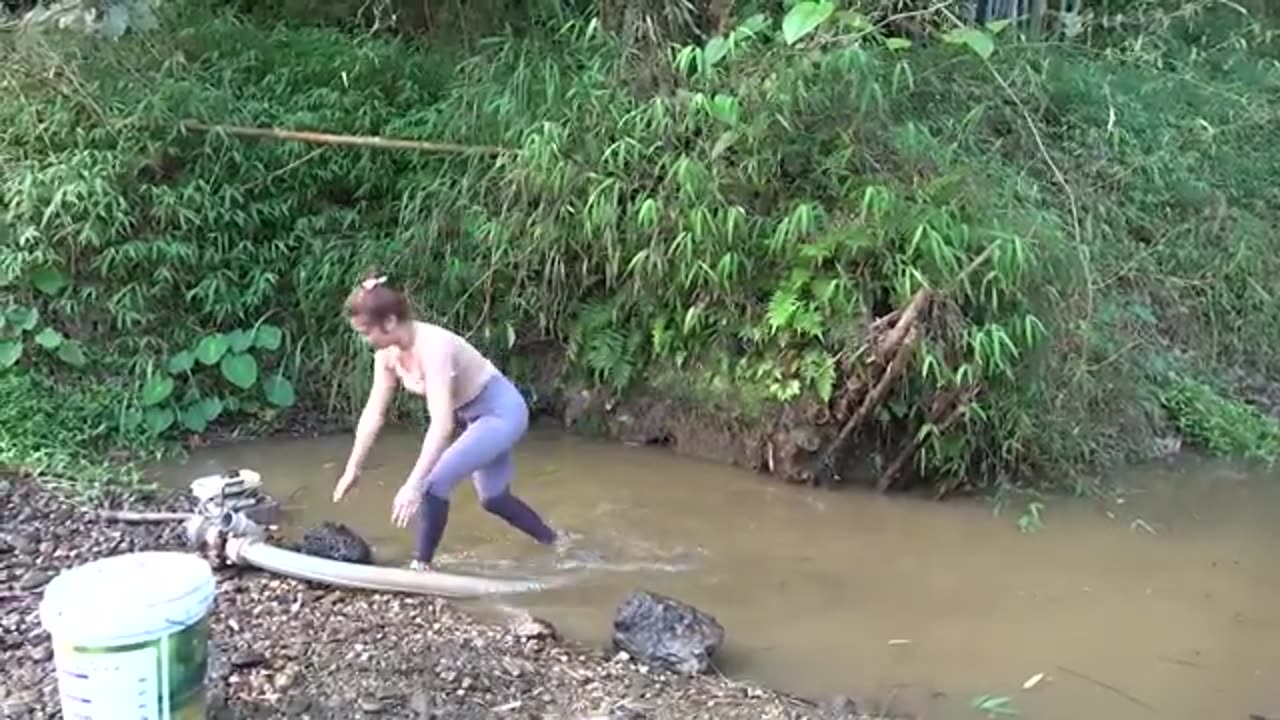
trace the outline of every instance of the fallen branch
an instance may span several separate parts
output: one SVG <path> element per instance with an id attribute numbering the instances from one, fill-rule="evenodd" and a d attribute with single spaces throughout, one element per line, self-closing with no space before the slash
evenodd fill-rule
<path id="1" fill-rule="evenodd" d="M 901 314 L 896 323 L 876 344 L 875 365 L 883 365 L 884 369 L 872 389 L 863 398 L 858 408 L 846 421 L 822 455 L 818 462 L 815 480 L 821 475 L 831 475 L 834 458 L 850 436 L 883 401 L 896 381 L 906 369 L 910 356 L 922 334 L 919 327 L 919 319 L 933 295 L 927 288 L 918 291 Z"/>
<path id="2" fill-rule="evenodd" d="M 105 521 L 128 523 L 150 523 L 183 522 L 192 517 L 194 513 L 165 512 L 108 511 L 97 512 L 98 518 Z"/>
<path id="3" fill-rule="evenodd" d="M 1155 707 L 1128 692 L 1117 687 L 1080 672 L 1058 664 L 1058 669 L 1077 678 L 1094 684 L 1101 688 L 1108 690 L 1130 701 L 1135 704 L 1148 710 L 1155 711 Z"/>
<path id="4" fill-rule="evenodd" d="M 899 320 L 881 339 L 877 345 L 877 359 L 882 363 L 891 352 L 897 355 L 896 351 L 904 342 L 904 338 L 908 337 L 911 331 L 915 329 L 919 317 L 928 305 L 933 293 L 927 288 L 921 290 L 916 293 L 903 311 Z"/>
<path id="5" fill-rule="evenodd" d="M 904 448 L 883 473 L 877 484 L 877 491 L 883 493 L 889 490 L 894 482 L 923 445 L 926 439 L 922 436 L 916 438 Z M 968 400 L 957 403 L 941 422 L 935 422 L 936 432 L 941 433 L 946 431 L 961 415 L 968 404 Z"/>
<path id="6" fill-rule="evenodd" d="M 425 152 L 496 155 L 514 153 L 511 149 L 494 146 L 453 144 L 371 136 L 346 135 L 307 131 L 297 131 L 272 128 L 262 128 L 228 125 L 211 125 L 192 120 L 186 120 L 181 123 L 182 129 L 193 132 L 221 133 L 238 137 L 295 141 L 325 145 L 334 145 L 420 151 Z"/>

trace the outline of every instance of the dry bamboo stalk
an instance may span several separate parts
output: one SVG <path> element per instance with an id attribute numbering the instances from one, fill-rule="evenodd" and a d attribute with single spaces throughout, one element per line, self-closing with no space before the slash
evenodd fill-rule
<path id="1" fill-rule="evenodd" d="M 102 520 L 127 523 L 148 523 L 181 522 L 191 518 L 193 513 L 166 512 L 108 511 L 99 511 L 98 516 Z"/>
<path id="2" fill-rule="evenodd" d="M 195 132 L 217 132 L 239 137 L 296 141 L 314 144 L 365 147 L 444 153 L 473 153 L 495 155 L 513 153 L 511 149 L 494 146 L 454 144 L 369 136 L 346 135 L 307 131 L 299 131 L 271 128 L 260 128 L 230 125 L 205 124 L 194 120 L 185 120 L 180 124 L 184 130 Z"/>

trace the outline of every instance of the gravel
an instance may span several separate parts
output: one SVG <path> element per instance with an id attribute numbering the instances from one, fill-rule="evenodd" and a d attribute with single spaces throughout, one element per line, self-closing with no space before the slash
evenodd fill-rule
<path id="1" fill-rule="evenodd" d="M 506 625 L 485 624 L 437 598 L 338 590 L 238 568 L 220 572 L 212 632 L 209 684 L 210 718 L 479 718 L 608 720 L 679 719 L 862 718 L 851 701 L 815 703 L 714 675 L 685 678 L 637 663 L 625 655 L 579 647 L 558 637 L 551 625 L 526 616 Z M 0 478 L 0 668 L 0 717 L 45 718 L 60 716 L 49 636 L 40 627 L 37 611 L 41 588 L 61 570 L 102 556 L 149 549 L 185 549 L 179 526 L 107 524 L 27 480 Z M 129 504 L 134 510 L 183 510 L 181 497 Z"/>

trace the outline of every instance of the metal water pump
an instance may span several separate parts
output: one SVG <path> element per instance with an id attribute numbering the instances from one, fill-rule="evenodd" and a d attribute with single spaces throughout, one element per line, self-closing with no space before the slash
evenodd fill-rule
<path id="1" fill-rule="evenodd" d="M 222 567 L 234 562 L 227 552 L 228 540 L 265 540 L 268 534 L 265 526 L 274 524 L 279 514 L 279 505 L 261 491 L 261 475 L 255 471 L 247 469 L 237 469 L 214 475 L 203 476 L 192 481 L 190 488 L 197 501 L 197 509 L 185 523 L 185 533 L 189 547 L 200 552 L 214 567 Z"/>

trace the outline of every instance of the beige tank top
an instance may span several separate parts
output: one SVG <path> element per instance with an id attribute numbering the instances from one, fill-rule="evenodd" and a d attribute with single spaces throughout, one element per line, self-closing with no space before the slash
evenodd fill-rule
<path id="1" fill-rule="evenodd" d="M 464 405 L 479 395 L 488 381 L 498 372 L 496 366 L 465 339 L 445 328 L 425 322 L 415 322 L 416 335 L 414 348 L 408 352 L 396 347 L 386 349 L 384 361 L 407 391 L 426 397 L 426 382 L 416 361 L 420 354 L 442 352 L 447 354 L 451 375 L 452 391 L 455 409 Z"/>

